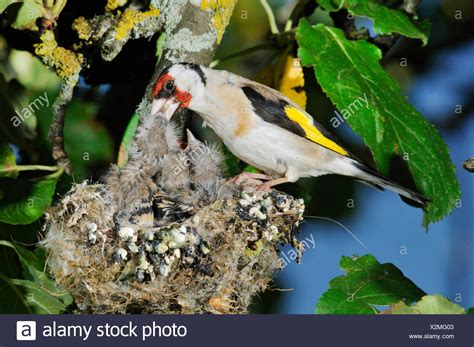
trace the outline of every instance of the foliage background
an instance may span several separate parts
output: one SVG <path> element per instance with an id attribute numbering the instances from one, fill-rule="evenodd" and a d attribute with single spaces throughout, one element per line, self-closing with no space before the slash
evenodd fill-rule
<path id="1" fill-rule="evenodd" d="M 474 237 L 472 233 L 473 217 L 473 192 L 472 176 L 461 168 L 461 162 L 472 155 L 474 144 L 474 124 L 473 115 L 474 73 L 472 65 L 474 42 L 470 29 L 474 23 L 474 4 L 468 0 L 424 0 L 419 11 L 420 16 L 432 20 L 432 31 L 428 46 L 422 48 L 419 40 L 401 39 L 383 60 L 383 65 L 401 84 L 411 103 L 429 120 L 434 123 L 449 145 L 463 193 L 461 206 L 441 222 L 431 225 L 427 234 L 421 224 L 421 211 L 402 203 L 396 194 L 379 192 L 342 177 L 326 177 L 302 180 L 296 184 L 284 186 L 285 190 L 304 197 L 308 204 L 306 214 L 330 218 L 344 225 L 366 245 L 366 250 L 339 225 L 327 220 L 309 218 L 303 228 L 302 239 L 313 235 L 317 243 L 315 249 L 308 249 L 301 264 L 290 264 L 277 278 L 277 287 L 294 289 L 290 291 L 271 291 L 263 295 L 253 307 L 254 312 L 310 313 L 314 311 L 315 302 L 327 288 L 329 280 L 339 274 L 339 259 L 344 255 L 372 253 L 381 262 L 393 262 L 425 292 L 441 294 L 465 307 L 474 306 Z M 136 105 L 141 98 L 155 63 L 155 47 L 146 40 L 135 40 L 129 42 L 114 62 L 94 65 L 80 81 L 72 103 L 69 107 L 65 133 L 66 147 L 75 170 L 72 179 L 63 175 L 58 184 L 58 197 L 69 189 L 71 181 L 80 182 L 86 178 L 97 179 L 116 158 L 122 136 Z M 18 105 L 25 105 L 46 91 L 51 104 L 58 92 L 59 79 L 28 53 L 7 48 L 0 35 L 0 73 L 17 75 L 18 83 L 9 86 L 9 95 L 1 88 L 3 98 L 18 99 Z M 269 32 L 267 17 L 258 1 L 240 0 L 216 57 L 224 57 L 238 50 L 264 42 Z M 334 130 L 329 124 L 335 109 L 317 86 L 313 73 L 305 73 L 309 112 L 342 140 L 355 153 L 367 162 L 371 162 L 370 153 L 346 123 Z M 50 108 L 41 108 L 24 132 L 33 131 L 37 121 L 38 137 L 28 151 L 19 152 L 20 164 L 33 161 L 53 165 L 46 136 L 51 118 Z M 262 51 L 219 64 L 218 68 L 226 69 L 254 79 L 275 51 Z M 42 220 L 26 226 L 13 226 L 0 223 L 0 239 L 19 242 L 29 245 L 35 244 Z M 0 252 L 1 272 L 12 278 L 21 271 L 12 250 L 3 247 Z M 294 5 L 294 1 L 269 1 L 279 22 L 282 26 Z M 212 141 L 216 140 L 208 130 L 201 128 L 199 119 L 193 119 L 191 127 L 200 137 Z M 63 15 L 76 17 L 88 9 L 70 1 Z M 319 10 L 314 16 L 320 21 L 330 21 Z M 369 20 L 358 20 L 357 24 L 372 28 Z M 462 20 L 454 19 L 456 9 L 462 9 Z M 407 58 L 407 67 L 399 66 L 402 58 Z M 462 114 L 455 113 L 456 105 L 462 105 Z M 355 207 L 348 207 L 348 199 L 353 199 Z"/>

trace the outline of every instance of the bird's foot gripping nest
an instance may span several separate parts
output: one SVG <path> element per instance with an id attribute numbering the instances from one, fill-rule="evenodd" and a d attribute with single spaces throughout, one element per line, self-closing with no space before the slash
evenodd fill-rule
<path id="1" fill-rule="evenodd" d="M 192 159 L 182 172 L 173 169 L 172 160 L 180 160 L 183 151 L 173 137 L 177 133 L 164 122 L 154 130 L 168 138 L 167 149 L 160 152 L 152 170 L 143 168 L 149 159 L 146 150 L 137 148 L 125 168 L 111 171 L 103 184 L 80 184 L 73 187 L 60 203 L 50 209 L 46 223 L 47 233 L 43 243 L 48 252 L 48 268 L 58 284 L 72 293 L 79 311 L 98 313 L 204 313 L 245 313 L 253 297 L 267 288 L 274 274 L 282 265 L 279 258 L 278 245 L 291 244 L 301 251 L 295 236 L 304 211 L 303 202 L 275 190 L 269 193 L 235 186 L 230 190 L 218 172 L 211 174 L 202 170 L 212 170 L 212 163 L 217 157 L 211 150 L 202 152 L 197 161 Z M 139 172 L 133 172 L 135 182 L 131 186 L 127 171 L 135 167 Z M 144 203 L 148 198 L 152 201 L 144 208 Z M 132 203 L 134 198 L 139 200 L 137 204 Z M 140 160 L 140 165 L 133 161 Z"/>

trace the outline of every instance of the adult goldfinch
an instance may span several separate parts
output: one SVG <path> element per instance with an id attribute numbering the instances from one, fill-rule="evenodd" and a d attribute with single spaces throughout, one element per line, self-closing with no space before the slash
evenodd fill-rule
<path id="1" fill-rule="evenodd" d="M 179 108 L 186 108 L 198 113 L 220 138 L 231 152 L 245 162 L 261 170 L 269 175 L 269 180 L 262 185 L 261 189 L 266 190 L 275 185 L 288 182 L 295 182 L 301 177 L 315 177 L 328 174 L 335 174 L 353 177 L 372 184 L 380 188 L 385 187 L 422 205 L 426 205 L 427 199 L 376 172 L 357 159 L 345 149 L 318 123 L 307 113 L 284 95 L 275 90 L 227 71 L 210 69 L 199 65 L 187 63 L 179 63 L 165 69 L 157 81 L 153 89 L 152 114 L 162 107 L 167 107 L 169 117 Z"/>

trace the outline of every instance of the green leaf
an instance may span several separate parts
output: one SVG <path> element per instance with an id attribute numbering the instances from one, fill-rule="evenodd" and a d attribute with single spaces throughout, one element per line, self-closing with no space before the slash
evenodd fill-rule
<path id="1" fill-rule="evenodd" d="M 0 177 L 7 177 L 16 178 L 18 175 L 18 171 L 16 168 L 16 158 L 12 149 L 8 144 L 4 144 L 0 143 Z"/>
<path id="2" fill-rule="evenodd" d="M 378 48 L 364 41 L 348 41 L 341 30 L 325 26 L 320 24 L 313 28 L 306 20 L 301 20 L 297 32 L 299 47 L 298 54 L 303 65 L 314 67 L 317 80 L 326 94 L 341 112 L 349 124 L 364 140 L 371 150 L 378 168 L 383 173 L 388 174 L 391 157 L 396 154 L 405 158 L 418 190 L 432 201 L 427 208 L 425 224 L 440 220 L 453 209 L 460 195 L 460 188 L 447 146 L 438 132 L 405 98 L 398 83 L 378 65 L 382 54 Z"/>
<path id="3" fill-rule="evenodd" d="M 11 4 L 15 2 L 17 0 L 0 0 L 0 14 Z"/>
<path id="4" fill-rule="evenodd" d="M 12 281 L 11 279 L 0 273 L 0 314 L 29 314 L 34 313 L 26 301 L 25 294 L 22 288 L 18 288 Z"/>
<path id="5" fill-rule="evenodd" d="M 3 5 L 7 4 L 6 8 L 4 8 L 3 14 L 8 22 L 12 28 L 19 30 L 38 30 L 36 24 L 36 20 L 41 17 L 45 15 L 46 11 L 40 4 L 30 0 L 23 0 L 14 2 L 10 1 L 10 5 L 6 3 L 9 1 L 3 1 L 3 3 L 0 3 L 0 11 L 2 6 Z"/>
<path id="6" fill-rule="evenodd" d="M 4 178 L 0 179 L 0 221 L 11 224 L 29 224 L 35 221 L 43 215 L 47 208 L 51 205 L 58 178 L 62 172 L 61 170 L 53 174 L 41 178 L 31 179 L 16 179 Z"/>
<path id="7" fill-rule="evenodd" d="M 472 307 L 470 308 L 465 312 L 468 314 L 474 314 L 474 307 Z"/>
<path id="8" fill-rule="evenodd" d="M 442 296 L 437 294 L 438 295 L 427 295 L 421 298 L 416 304 L 409 306 L 402 302 L 394 305 L 389 311 L 392 314 L 465 314 L 466 310 L 462 307 L 450 301 L 446 298 Z"/>
<path id="9" fill-rule="evenodd" d="M 403 11 L 395 9 L 391 9 L 381 4 L 375 0 L 318 0 L 318 3 L 325 9 L 329 11 L 338 11 L 343 5 L 351 13 L 356 16 L 361 16 L 373 19 L 374 23 L 374 31 L 379 34 L 385 35 L 394 33 L 398 33 L 404 36 L 422 40 L 424 46 L 428 43 L 430 24 L 428 20 L 417 22 L 413 22 Z"/>
<path id="10" fill-rule="evenodd" d="M 9 249 L 5 249 L 0 252 L 0 273 L 10 278 L 20 277 L 21 273 L 21 270 L 18 263 L 16 254 L 13 250 Z"/>
<path id="11" fill-rule="evenodd" d="M 331 12 L 340 10 L 344 4 L 344 0 L 317 0 L 317 1 L 322 8 L 327 11 L 331 11 Z"/>
<path id="12" fill-rule="evenodd" d="M 21 148 L 28 148 L 31 146 L 31 142 L 36 136 L 36 116 L 28 114 L 27 118 L 20 119 L 19 113 L 21 114 L 28 104 L 27 102 L 28 98 L 26 96 L 23 88 L 15 79 L 7 83 L 4 75 L 0 73 L 0 137 L 3 142 L 13 143 L 17 145 Z"/>
<path id="13" fill-rule="evenodd" d="M 401 301 L 409 304 L 418 300 L 426 294 L 410 280 L 404 276 L 400 270 L 391 263 L 380 264 L 372 255 L 364 255 L 366 256 L 352 258 L 346 257 L 342 257 L 340 263 L 341 268 L 348 274 L 344 276 L 337 277 L 330 281 L 330 288 L 323 294 L 316 307 L 316 313 L 325 314 L 373 314 L 378 312 L 375 305 L 391 305 Z"/>
<path id="14" fill-rule="evenodd" d="M 227 148 L 226 146 L 222 146 L 222 152 L 224 156 L 224 161 L 227 169 L 226 172 L 227 176 L 232 177 L 236 175 L 240 174 L 245 167 L 244 163 L 230 152 Z"/>
<path id="15" fill-rule="evenodd" d="M 65 148 L 72 163 L 73 168 L 77 174 L 75 178 L 85 179 L 87 176 L 81 173 L 85 168 L 94 164 L 99 164 L 108 163 L 113 160 L 113 141 L 108 131 L 101 122 L 96 119 L 98 112 L 98 107 L 96 103 L 88 102 L 81 102 L 73 101 L 68 107 L 68 121 L 65 126 Z"/>
<path id="16" fill-rule="evenodd" d="M 11 282 L 24 292 L 24 299 L 26 303 L 35 314 L 58 314 L 64 311 L 66 307 L 65 304 L 60 301 L 52 295 L 47 292 L 41 288 L 34 282 L 26 280 L 18 279 L 12 279 Z"/>
<path id="17" fill-rule="evenodd" d="M 34 275 L 33 270 L 43 270 L 44 265 L 41 261 L 36 255 L 25 248 L 21 246 L 14 243 L 8 241 L 0 240 L 0 246 L 8 247 L 15 251 L 18 257 L 24 271 L 23 276 L 28 279 L 33 279 Z"/>
<path id="18" fill-rule="evenodd" d="M 117 161 L 117 165 L 122 168 L 128 161 L 130 147 L 132 143 L 138 123 L 139 118 L 138 114 L 134 114 L 128 124 L 123 136 L 122 141 L 120 146 Z"/>
<path id="19" fill-rule="evenodd" d="M 11 284 L 16 285 L 16 292 L 24 293 L 25 297 L 25 301 L 31 309 L 36 313 L 60 313 L 73 302 L 72 296 L 68 293 L 58 288 L 55 284 L 45 273 L 45 264 L 44 251 L 37 251 L 34 253 L 23 247 L 14 243 L 0 240 L 0 246 L 8 247 L 14 250 L 18 257 L 23 270 L 23 277 L 26 279 L 19 279 L 11 280 L 9 288 L 10 291 L 15 291 L 11 286 Z"/>
<path id="20" fill-rule="evenodd" d="M 8 61 L 15 73 L 15 77 L 21 84 L 24 87 L 29 91 L 33 91 L 38 92 L 34 99 L 28 100 L 31 102 L 37 100 L 38 97 L 48 97 L 48 106 L 52 104 L 54 100 L 49 94 L 58 90 L 61 82 L 61 78 L 57 76 L 55 72 L 42 63 L 40 59 L 29 52 L 12 49 L 8 57 Z"/>
<path id="21" fill-rule="evenodd" d="M 244 169 L 243 171 L 245 172 L 254 173 L 261 173 L 261 170 L 258 169 L 250 165 L 247 165 Z"/>

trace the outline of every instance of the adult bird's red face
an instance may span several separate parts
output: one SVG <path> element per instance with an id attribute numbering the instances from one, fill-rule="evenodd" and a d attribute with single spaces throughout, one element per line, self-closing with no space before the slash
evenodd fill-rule
<path id="1" fill-rule="evenodd" d="M 153 115 L 160 111 L 164 114 L 167 119 L 169 120 L 177 109 L 181 107 L 187 107 L 191 99 L 191 95 L 184 91 L 180 91 L 177 87 L 174 78 L 168 73 L 164 73 L 158 80 L 153 89 L 152 96 L 152 105 L 151 114 Z"/>
<path id="2" fill-rule="evenodd" d="M 196 69 L 195 65 L 182 63 L 173 65 L 163 71 L 162 75 L 160 76 L 153 89 L 152 97 L 153 97 L 151 113 L 153 115 L 160 111 L 164 114 L 167 119 L 169 120 L 178 108 L 188 108 L 192 99 L 192 90 L 195 85 L 193 82 L 195 73 L 193 69 Z"/>

